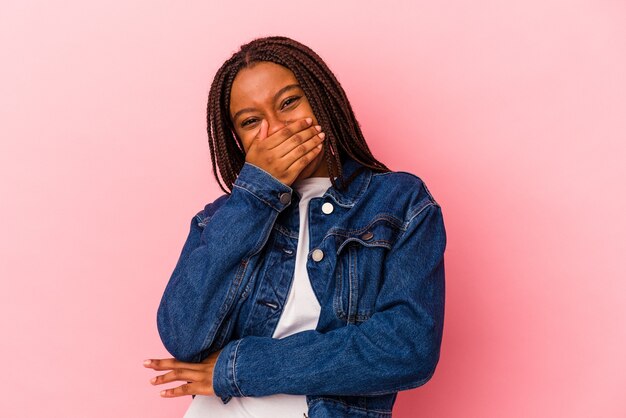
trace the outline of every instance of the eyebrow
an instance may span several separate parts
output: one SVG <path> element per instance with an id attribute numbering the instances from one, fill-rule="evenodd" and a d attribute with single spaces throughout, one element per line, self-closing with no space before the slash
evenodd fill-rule
<path id="1" fill-rule="evenodd" d="M 274 96 L 273 100 L 276 101 L 278 97 L 279 97 L 285 92 L 296 88 L 300 88 L 300 84 L 291 84 L 281 88 Z M 255 108 L 244 108 L 235 113 L 235 114 L 232 119 L 234 122 L 240 114 L 247 112 L 252 112 L 256 110 Z"/>

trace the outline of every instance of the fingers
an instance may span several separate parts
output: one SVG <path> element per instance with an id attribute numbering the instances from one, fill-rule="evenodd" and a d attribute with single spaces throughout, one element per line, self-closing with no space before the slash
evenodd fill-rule
<path id="1" fill-rule="evenodd" d="M 262 119 L 260 127 L 259 132 L 255 138 L 255 139 L 262 140 L 266 138 L 268 132 L 269 126 L 268 122 L 264 119 Z"/>
<path id="2" fill-rule="evenodd" d="M 215 394 L 212 388 L 208 388 L 207 385 L 203 385 L 199 383 L 191 382 L 193 383 L 187 383 L 175 388 L 161 391 L 160 395 L 167 398 L 198 394 L 203 395 L 213 395 Z"/>
<path id="3" fill-rule="evenodd" d="M 285 170 L 293 170 L 297 174 L 309 164 L 317 155 L 321 149 L 321 145 L 325 138 L 325 133 L 321 132 L 321 126 L 317 125 L 309 127 L 294 134 L 271 150 L 282 160 Z M 273 136 L 281 133 L 279 130 Z M 286 133 L 282 132 L 283 136 Z"/>
<path id="4" fill-rule="evenodd" d="M 190 369 L 178 368 L 172 370 L 166 374 L 154 377 L 150 381 L 151 384 L 156 385 L 167 383 L 175 381 L 200 382 L 207 378 L 207 371 L 204 372 Z"/>
<path id="5" fill-rule="evenodd" d="M 288 125 L 282 128 L 271 135 L 264 141 L 266 149 L 271 149 L 278 146 L 288 139 L 294 135 L 307 128 L 312 124 L 312 118 L 308 117 L 308 118 L 299 120 Z"/>
<path id="6" fill-rule="evenodd" d="M 325 135 L 321 130 L 321 126 L 311 126 L 313 118 L 308 118 L 298 120 L 280 129 L 265 138 L 265 135 L 268 131 L 263 120 L 255 140 L 246 152 L 246 161 L 256 165 L 266 171 L 285 184 L 290 185 L 305 167 L 313 161 L 321 150 Z"/>
<path id="7" fill-rule="evenodd" d="M 184 368 L 198 370 L 204 367 L 202 364 L 194 363 L 189 363 L 180 361 L 173 358 L 166 359 L 150 359 L 144 361 L 144 367 L 150 368 L 154 370 L 160 371 L 165 370 L 170 370 L 178 368 Z"/>
<path id="8" fill-rule="evenodd" d="M 293 161 L 287 170 L 292 170 L 299 174 L 302 170 L 306 167 L 316 158 L 323 148 L 323 144 L 313 140 L 307 142 L 307 144 L 303 144 L 295 149 L 291 152 Z M 323 139 L 318 140 L 323 142 Z"/>
<path id="9" fill-rule="evenodd" d="M 144 366 L 156 370 L 172 370 L 163 375 L 157 376 L 150 380 L 150 384 L 157 385 L 177 381 L 186 381 L 186 383 L 178 387 L 164 390 L 159 393 L 163 397 L 175 397 L 198 394 L 203 395 L 214 395 L 212 384 L 212 378 L 213 368 L 203 363 L 187 363 L 171 358 L 169 359 L 152 359 L 144 361 Z"/>
<path id="10" fill-rule="evenodd" d="M 195 394 L 191 383 L 187 383 L 178 387 L 161 391 L 160 394 L 163 397 L 175 397 Z"/>
<path id="11" fill-rule="evenodd" d="M 325 133 L 321 132 L 321 126 L 316 125 L 295 134 L 287 140 L 282 143 L 273 150 L 281 157 L 288 156 L 295 149 L 300 148 L 300 153 L 296 152 L 295 156 L 300 156 L 308 151 L 316 145 L 322 142 L 325 136 Z"/>

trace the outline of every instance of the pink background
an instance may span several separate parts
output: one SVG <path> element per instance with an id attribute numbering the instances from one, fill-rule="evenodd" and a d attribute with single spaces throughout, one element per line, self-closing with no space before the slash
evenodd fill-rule
<path id="1" fill-rule="evenodd" d="M 622 1 L 575 0 L 394 2 L 391 8 L 372 1 L 258 2 L 159 1 L 51 2 L 23 0 L 3 3 L 0 13 L 0 197 L 0 320 L 2 369 L 0 415 L 8 417 L 181 417 L 191 398 L 161 399 L 148 381 L 154 374 L 141 366 L 144 358 L 169 356 L 160 344 L 155 319 L 158 302 L 184 242 L 191 216 L 221 193 L 212 178 L 205 128 L 205 109 L 209 85 L 216 69 L 241 44 L 257 36 L 284 34 L 309 45 L 326 60 L 346 89 L 373 153 L 392 169 L 410 171 L 422 177 L 443 207 L 448 234 L 446 319 L 442 355 L 435 377 L 425 386 L 399 394 L 394 417 L 626 417 L 626 361 L 625 254 L 626 24 L 626 4 Z"/>

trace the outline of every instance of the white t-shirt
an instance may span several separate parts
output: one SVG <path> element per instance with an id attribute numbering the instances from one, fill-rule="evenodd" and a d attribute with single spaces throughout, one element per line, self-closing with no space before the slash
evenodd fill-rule
<path id="1" fill-rule="evenodd" d="M 293 280 L 287 300 L 272 337 L 279 339 L 304 330 L 315 329 L 320 315 L 321 308 L 311 286 L 306 267 L 309 248 L 308 219 L 308 203 L 311 198 L 322 196 L 332 183 L 328 177 L 310 177 L 295 181 L 291 186 L 302 195 L 299 205 L 300 221 L 298 242 Z M 218 396 L 196 395 L 183 418 L 290 418 L 303 417 L 308 410 L 305 395 L 277 394 L 263 397 L 234 397 L 225 405 Z"/>

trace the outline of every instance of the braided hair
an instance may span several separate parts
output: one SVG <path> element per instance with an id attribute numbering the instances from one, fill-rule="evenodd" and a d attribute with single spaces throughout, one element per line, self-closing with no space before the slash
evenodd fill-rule
<path id="1" fill-rule="evenodd" d="M 223 64 L 214 77 L 209 94 L 207 108 L 207 128 L 213 173 L 221 189 L 229 195 L 237 176 L 245 162 L 245 151 L 241 141 L 236 134 L 230 118 L 229 105 L 233 81 L 240 70 L 252 66 L 255 62 L 269 61 L 287 68 L 293 72 L 326 136 L 324 154 L 332 186 L 342 189 L 348 186 L 361 170 L 357 170 L 348 180 L 343 179 L 342 164 L 346 155 L 376 172 L 386 172 L 390 171 L 385 165 L 374 158 L 366 143 L 347 97 L 338 80 L 319 56 L 308 47 L 292 39 L 281 36 L 271 36 L 255 39 L 245 44 Z M 340 178 L 342 185 L 337 185 L 334 177 Z M 218 176 L 218 169 L 223 181 L 223 185 Z"/>

